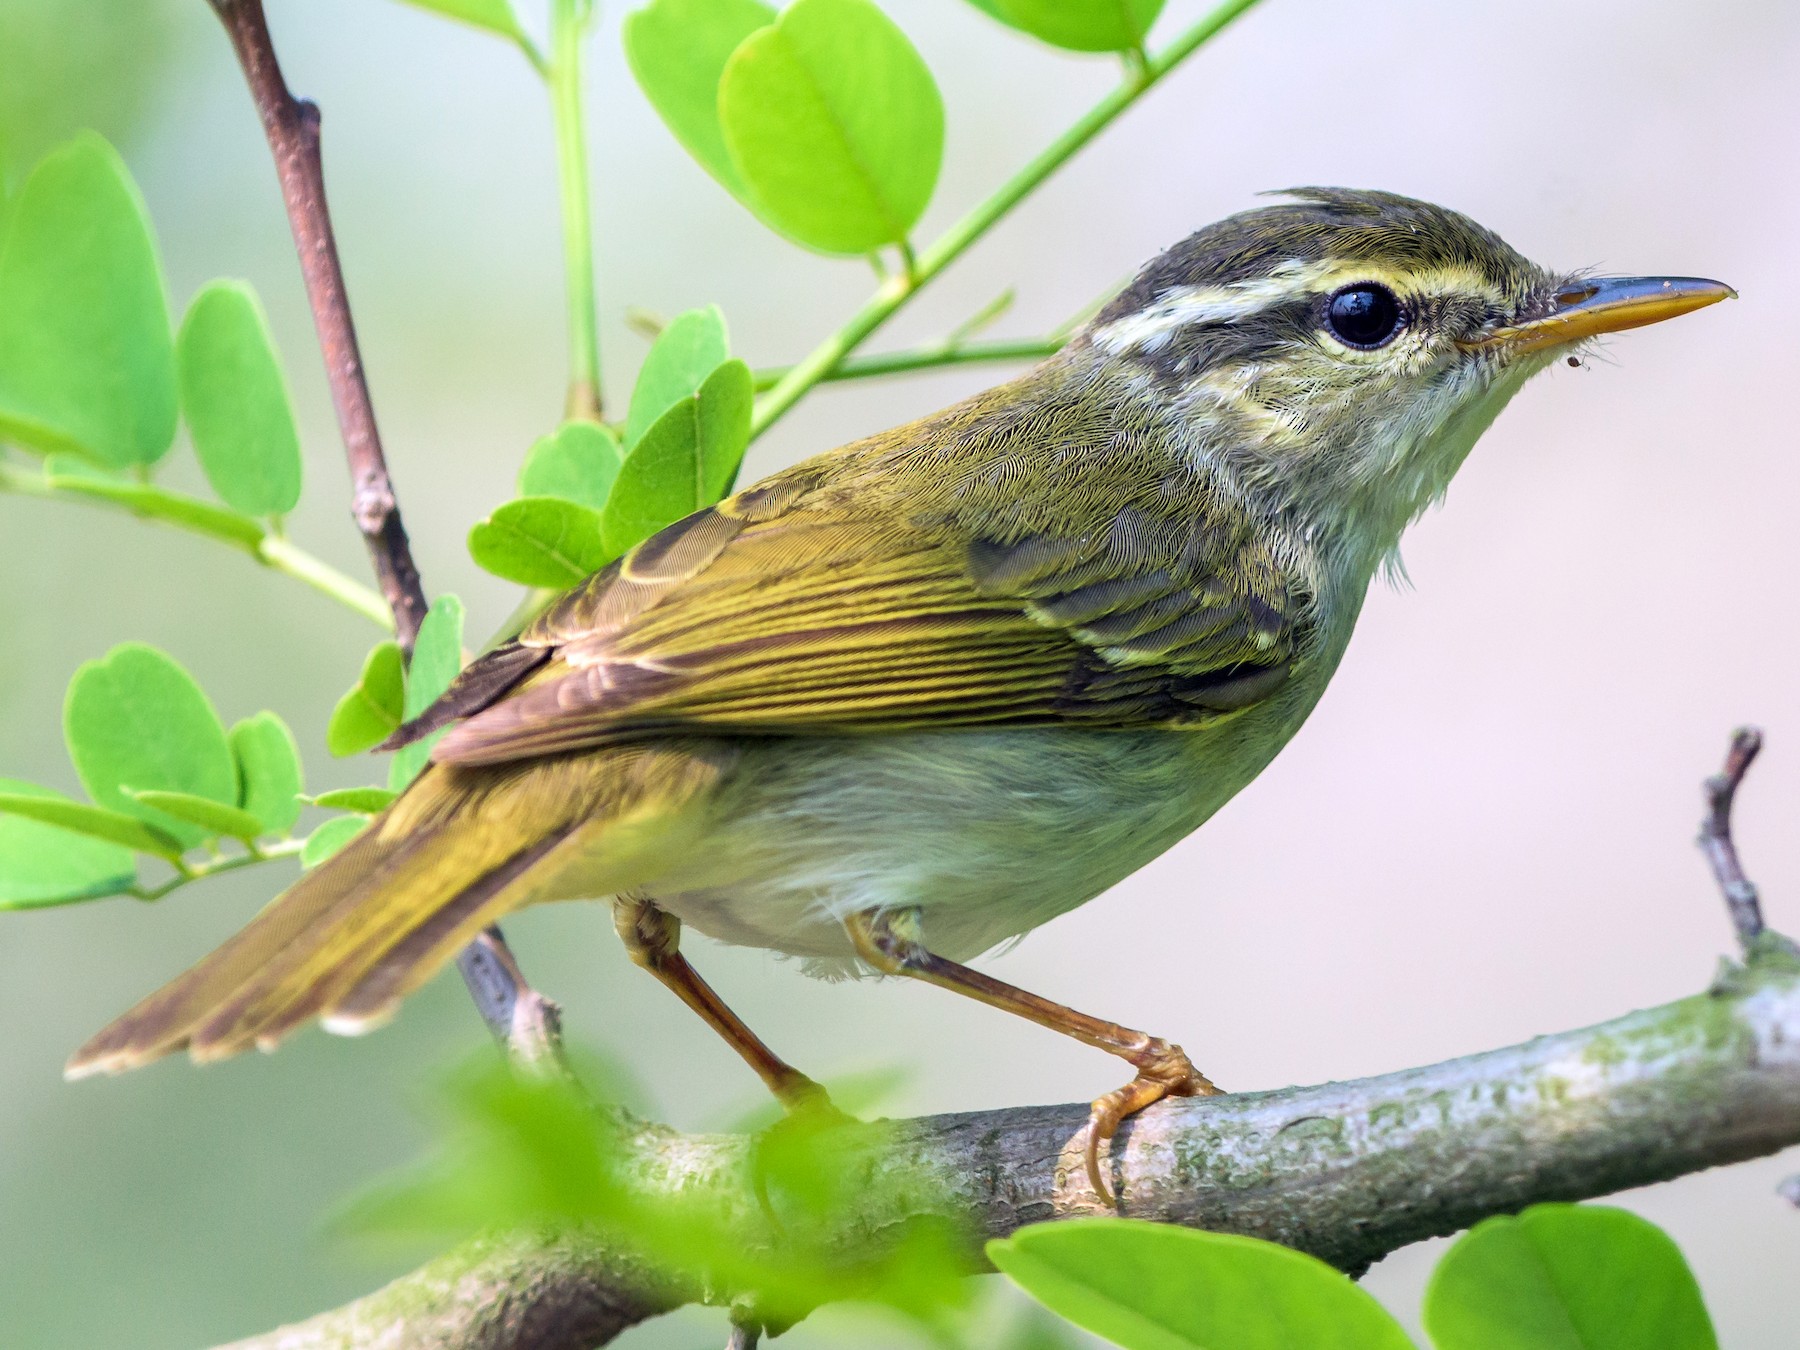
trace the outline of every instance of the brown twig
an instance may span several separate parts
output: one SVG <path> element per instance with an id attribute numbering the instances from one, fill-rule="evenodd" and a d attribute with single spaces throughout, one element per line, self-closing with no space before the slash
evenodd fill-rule
<path id="1" fill-rule="evenodd" d="M 1707 809 L 1697 841 L 1723 895 L 1742 948 L 1747 952 L 1765 930 L 1757 889 L 1744 872 L 1732 835 L 1732 810 L 1736 791 L 1762 747 L 1762 734 L 1757 728 L 1745 727 L 1734 731 L 1722 772 L 1706 779 L 1703 788 Z"/>
<path id="2" fill-rule="evenodd" d="M 393 615 L 398 643 L 409 656 L 428 607 L 381 446 L 327 203 L 320 145 L 320 111 L 314 102 L 294 97 L 281 73 L 261 0 L 209 0 L 224 26 L 243 71 L 272 152 L 344 444 L 353 487 L 352 514 L 366 544 L 383 595 Z M 458 967 L 486 1024 L 521 1062 L 537 1066 L 562 1063 L 558 1007 L 526 983 L 498 927 L 492 926 L 459 956 Z"/>
<path id="3" fill-rule="evenodd" d="M 261 0 L 209 0 L 225 27 L 244 74 L 273 155 L 353 480 L 352 514 L 367 546 L 383 594 L 393 612 L 399 644 L 409 654 L 427 607 L 383 454 L 328 209 L 320 148 L 320 112 L 313 102 L 293 97 L 279 67 Z"/>

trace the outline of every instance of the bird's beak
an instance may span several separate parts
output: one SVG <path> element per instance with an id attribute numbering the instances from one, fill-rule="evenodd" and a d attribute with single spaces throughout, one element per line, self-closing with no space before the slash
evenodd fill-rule
<path id="1" fill-rule="evenodd" d="M 1683 277 L 1618 277 L 1589 279 L 1566 284 L 1555 296 L 1555 308 L 1545 316 L 1491 330 L 1479 337 L 1457 344 L 1467 350 L 1502 348 L 1510 355 L 1574 343 L 1591 337 L 1660 322 L 1738 295 L 1731 287 L 1714 280 Z"/>

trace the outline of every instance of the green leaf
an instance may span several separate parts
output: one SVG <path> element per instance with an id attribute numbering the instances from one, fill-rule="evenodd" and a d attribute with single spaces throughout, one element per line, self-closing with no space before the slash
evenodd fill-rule
<path id="1" fill-rule="evenodd" d="M 521 497 L 558 497 L 595 510 L 602 509 L 624 455 L 612 431 L 585 420 L 565 423 L 558 431 L 537 441 L 528 453 L 518 478 Z"/>
<path id="2" fill-rule="evenodd" d="M 386 809 L 399 795 L 392 790 L 376 787 L 362 787 L 328 791 L 313 799 L 313 804 L 319 807 L 350 812 L 365 816 L 372 816 Z"/>
<path id="3" fill-rule="evenodd" d="M 177 406 L 173 343 L 162 278 L 145 207 L 121 159 L 104 140 L 90 132 L 51 153 L 35 168 L 11 213 L 0 253 L 0 432 L 44 451 L 77 450 L 114 467 L 153 463 L 171 447 L 176 425 Z"/>
<path id="4" fill-rule="evenodd" d="M 315 867 L 337 853 L 367 826 L 368 822 L 364 817 L 354 815 L 335 818 L 323 823 L 309 835 L 304 844 L 300 855 L 302 866 L 308 869 Z"/>
<path id="5" fill-rule="evenodd" d="M 39 795 L 40 789 L 28 793 L 0 792 L 0 815 L 11 815 L 23 818 L 174 861 L 182 855 L 183 845 L 170 834 L 133 816 L 51 795 Z"/>
<path id="6" fill-rule="evenodd" d="M 461 668 L 464 610 L 456 595 L 445 594 L 432 605 L 420 627 L 405 684 L 404 719 L 409 720 L 421 714 L 447 690 Z M 431 748 L 443 732 L 439 732 L 396 751 L 390 764 L 390 788 L 397 792 L 405 788 L 427 764 Z"/>
<path id="7" fill-rule="evenodd" d="M 1412 1341 L 1374 1298 L 1342 1274 L 1313 1257 L 1261 1240 L 1125 1219 L 1084 1219 L 1025 1227 L 1008 1239 L 988 1242 L 986 1252 L 996 1266 L 1051 1310 L 1129 1350 L 1411 1350 Z"/>
<path id="8" fill-rule="evenodd" d="M 752 382 L 748 367 L 739 359 L 720 365 L 692 397 L 684 399 L 664 413 L 625 460 L 604 513 L 603 524 L 607 555 L 617 556 L 661 528 L 719 500 L 728 491 L 749 440 Z"/>
<path id="9" fill-rule="evenodd" d="M 91 799 L 99 806 L 143 819 L 190 848 L 208 836 L 192 824 L 176 824 L 133 799 L 126 789 L 184 793 L 222 804 L 235 804 L 238 794 L 237 768 L 222 723 L 209 700 L 187 671 L 166 654 L 148 645 L 129 643 L 114 647 L 104 658 L 82 665 L 69 683 L 64 710 L 64 729 L 70 757 Z"/>
<path id="10" fill-rule="evenodd" d="M 283 835 L 291 831 L 300 816 L 304 779 L 298 748 L 290 728 L 276 713 L 265 711 L 235 723 L 227 736 L 238 767 L 239 785 L 238 805 L 259 820 L 269 834 Z"/>
<path id="11" fill-rule="evenodd" d="M 695 394 L 706 378 L 729 358 L 728 336 L 722 313 L 716 305 L 682 313 L 661 331 L 645 358 L 633 388 L 623 443 L 627 452 L 633 449 L 653 424 L 678 402 Z"/>
<path id="12" fill-rule="evenodd" d="M 758 0 L 657 0 L 625 18 L 621 31 L 627 59 L 641 89 L 678 141 L 709 174 L 742 200 L 748 193 L 728 151 L 719 116 L 719 84 L 728 60 L 745 38 L 776 21 L 776 10 Z"/>
<path id="13" fill-rule="evenodd" d="M 1006 24 L 1064 49 L 1087 52 L 1116 52 L 1140 48 L 1163 7 L 1164 0 L 970 0 L 976 6 Z"/>
<path id="14" fill-rule="evenodd" d="M 1457 1240 L 1434 1270 L 1424 1301 L 1424 1323 L 1439 1350 L 1717 1350 L 1718 1343 L 1694 1277 L 1673 1240 L 1647 1220 L 1615 1207 L 1549 1204 L 1530 1207 L 1518 1216 L 1486 1219 Z"/>
<path id="15" fill-rule="evenodd" d="M 205 286 L 191 303 L 177 340 L 181 401 L 195 450 L 210 483 L 227 504 L 250 516 L 281 516 L 295 508 L 301 493 L 301 449 L 290 396 L 261 305 L 248 283 L 220 280 Z"/>
<path id="16" fill-rule="evenodd" d="M 92 474 L 70 474 L 62 471 L 63 464 L 53 459 L 54 472 L 47 476 L 48 483 L 55 489 L 118 502 L 138 514 L 171 522 L 253 550 L 267 537 L 267 530 L 260 523 L 227 508 L 152 485 L 102 477 Z"/>
<path id="17" fill-rule="evenodd" d="M 0 910 L 51 906 L 118 894 L 135 884 L 137 877 L 131 849 L 22 815 L 0 813 Z M 43 799 L 71 806 L 78 805 L 45 788 L 17 780 L 0 778 L 0 799 Z"/>
<path id="18" fill-rule="evenodd" d="M 138 791 L 126 788 L 127 795 L 140 804 L 175 820 L 198 827 L 208 839 L 230 837 L 249 842 L 259 837 L 263 831 L 262 820 L 246 811 L 183 792 L 151 790 Z"/>
<path id="19" fill-rule="evenodd" d="M 601 513 L 563 498 L 533 496 L 506 503 L 471 529 L 467 546 L 475 562 L 489 573 L 524 585 L 567 588 L 611 560 L 602 540 Z"/>
<path id="20" fill-rule="evenodd" d="M 907 37 L 869 0 L 795 0 L 774 24 L 747 37 L 726 65 L 719 91 L 719 117 L 733 163 L 769 221 L 805 245 L 824 253 L 858 254 L 904 240 L 929 203 L 940 168 L 944 134 L 943 106 L 933 78 Z"/>
<path id="21" fill-rule="evenodd" d="M 509 0 L 405 0 L 408 3 L 516 40 L 522 40 L 525 36 L 518 17 Z"/>
<path id="22" fill-rule="evenodd" d="M 396 642 L 386 641 L 372 649 L 365 661 L 357 684 L 340 699 L 331 716 L 326 734 L 328 752 L 337 757 L 349 756 L 368 749 L 387 738 L 402 722 L 404 703 L 404 668 L 402 654 Z"/>

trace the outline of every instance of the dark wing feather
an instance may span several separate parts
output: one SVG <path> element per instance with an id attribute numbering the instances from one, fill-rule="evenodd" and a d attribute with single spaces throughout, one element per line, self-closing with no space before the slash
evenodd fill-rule
<path id="1" fill-rule="evenodd" d="M 1100 727 L 1201 726 L 1262 700 L 1285 680 L 1302 651 L 1309 593 L 1274 559 L 1242 510 L 1217 499 L 1197 475 L 1174 471 L 1151 439 L 1063 426 L 1059 448 L 1022 456 L 1013 436 L 993 435 L 950 456 L 923 448 L 945 439 L 895 433 L 801 466 L 668 528 L 558 602 L 514 643 L 474 665 L 460 683 L 473 694 L 505 683 L 507 692 L 475 712 L 436 747 L 438 760 L 489 764 L 677 730 L 756 734 L 865 733 L 927 728 L 1061 724 Z M 900 476 L 919 487 L 904 499 L 893 487 Z"/>

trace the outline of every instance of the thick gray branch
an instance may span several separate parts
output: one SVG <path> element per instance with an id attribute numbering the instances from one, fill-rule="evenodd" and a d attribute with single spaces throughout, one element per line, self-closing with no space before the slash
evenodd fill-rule
<path id="1" fill-rule="evenodd" d="M 1596 1025 L 1457 1060 L 1358 1081 L 1163 1103 L 1129 1123 L 1113 1153 L 1114 1175 L 1124 1214 L 1281 1241 L 1355 1273 L 1394 1249 L 1539 1201 L 1588 1198 L 1762 1155 L 1800 1142 L 1800 963 L 1775 933 L 1758 938 L 1747 967 L 1727 966 L 1707 993 Z M 688 1301 L 728 1301 L 733 1292 L 677 1276 L 653 1280 L 599 1240 L 565 1234 L 468 1245 L 369 1297 L 295 1327 L 239 1343 L 235 1350 L 590 1350 L 641 1319 Z M 876 1242 L 922 1214 L 949 1216 L 989 1238 L 1028 1223 L 1102 1211 L 1082 1177 L 1078 1140 L 1088 1107 L 1074 1104 L 926 1118 L 841 1132 L 865 1150 L 870 1181 L 842 1239 L 846 1247 Z M 757 1228 L 746 1180 L 751 1142 L 743 1136 L 692 1136 L 637 1124 L 624 1137 L 636 1183 L 649 1195 L 712 1195 L 726 1220 Z M 882 1185 L 897 1159 L 905 1184 Z"/>

